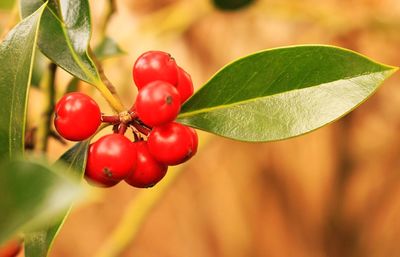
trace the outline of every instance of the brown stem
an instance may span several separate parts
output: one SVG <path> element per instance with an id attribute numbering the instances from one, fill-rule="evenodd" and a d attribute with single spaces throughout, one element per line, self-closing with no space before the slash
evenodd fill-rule
<path id="1" fill-rule="evenodd" d="M 126 123 L 120 123 L 118 130 L 118 134 L 124 135 L 128 127 Z"/>
<path id="2" fill-rule="evenodd" d="M 117 94 L 116 89 L 109 79 L 106 76 L 102 65 L 95 55 L 94 55 L 93 51 L 90 46 L 88 52 L 94 62 L 98 70 L 98 71 L 100 78 L 107 88 L 111 93 L 113 95 L 120 100 L 118 95 Z"/>
<path id="3" fill-rule="evenodd" d="M 120 119 L 119 116 L 115 115 L 102 115 L 101 119 L 102 121 L 103 122 L 112 124 L 116 124 L 120 123 Z"/>
<path id="4" fill-rule="evenodd" d="M 133 134 L 134 138 L 135 143 L 136 142 L 140 141 L 140 139 L 138 135 L 135 130 L 132 129 Z"/>
<path id="5" fill-rule="evenodd" d="M 53 138 L 59 142 L 64 145 L 67 145 L 67 141 L 65 140 L 58 134 L 55 131 L 51 130 L 50 131 L 49 136 Z"/>
<path id="6" fill-rule="evenodd" d="M 55 102 L 55 78 L 57 67 L 56 63 L 50 63 L 46 72 L 43 76 L 42 80 L 40 84 L 40 88 L 45 95 L 46 99 L 43 108 L 42 117 L 42 121 L 38 128 L 37 135 L 36 145 L 36 149 L 41 152 L 46 152 L 48 147 L 48 139 L 50 135 L 51 119 L 54 110 Z"/>
<path id="7" fill-rule="evenodd" d="M 137 122 L 137 120 L 134 120 L 131 125 L 142 134 L 146 136 L 148 136 L 151 131 L 151 130 Z"/>

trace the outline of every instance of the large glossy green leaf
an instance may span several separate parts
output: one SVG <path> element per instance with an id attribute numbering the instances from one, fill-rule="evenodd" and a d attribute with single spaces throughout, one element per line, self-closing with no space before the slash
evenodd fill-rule
<path id="1" fill-rule="evenodd" d="M 48 255 L 50 249 L 53 242 L 64 222 L 69 212 L 70 211 L 66 209 L 62 216 L 53 224 L 48 225 L 39 231 L 37 231 L 26 234 L 25 239 L 25 253 L 26 257 L 43 257 Z M 58 164 L 60 164 L 64 167 L 61 171 L 66 174 L 71 175 L 77 177 L 81 179 L 84 173 L 86 162 L 87 151 L 89 143 L 88 141 L 78 143 L 73 147 L 63 154 L 63 156 L 59 159 Z"/>
<path id="2" fill-rule="evenodd" d="M 14 160 L 10 162 L 1 161 L 0 172 L 0 244 L 4 242 L 16 233 L 29 228 L 37 228 L 44 224 L 48 224 L 52 222 L 69 207 L 72 201 L 76 200 L 81 195 L 83 191 L 78 182 L 63 176 L 54 173 L 51 168 L 43 164 L 19 160 Z"/>
<path id="3" fill-rule="evenodd" d="M 0 115 L 0 158 L 7 158 L 11 159 L 14 155 L 18 156 L 22 154 L 24 149 L 24 137 L 25 121 L 27 101 L 27 93 L 32 72 L 32 66 L 35 53 L 35 48 L 39 23 L 44 7 L 43 6 L 19 23 L 15 28 L 11 30 L 4 40 L 0 45 L 0 101 L 2 105 L 2 115 Z"/>
<path id="4" fill-rule="evenodd" d="M 300 135 L 309 132 L 327 124 L 339 118 L 352 110 L 368 98 L 386 78 L 395 72 L 397 68 L 380 64 L 354 52 L 336 47 L 316 45 L 306 45 L 268 50 L 251 55 L 234 62 L 222 69 L 193 96 L 182 108 L 178 121 L 187 125 L 226 137 L 238 140 L 258 142 L 284 139 Z"/>
<path id="5" fill-rule="evenodd" d="M 96 66 L 92 59 L 89 57 L 88 50 L 91 33 L 91 20 L 88 0 L 76 0 L 72 1 L 66 0 L 50 0 L 48 6 L 44 11 L 40 27 L 38 44 L 42 52 L 47 56 L 55 63 L 73 75 L 83 80 L 95 85 L 99 83 L 100 79 Z M 21 12 L 23 17 L 29 15 L 42 4 L 45 0 L 21 0 Z"/>

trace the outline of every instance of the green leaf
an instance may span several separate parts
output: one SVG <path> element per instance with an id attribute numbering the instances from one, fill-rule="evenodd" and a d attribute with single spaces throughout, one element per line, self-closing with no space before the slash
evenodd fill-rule
<path id="1" fill-rule="evenodd" d="M 52 172 L 51 168 L 43 164 L 19 160 L 15 160 L 10 162 L 1 162 L 0 171 L 0 244 L 4 242 L 16 233 L 29 228 L 37 228 L 44 224 L 48 224 L 65 211 L 73 201 L 77 199 L 83 192 L 78 182 L 72 180 Z"/>
<path id="2" fill-rule="evenodd" d="M 336 120 L 351 111 L 372 95 L 381 83 L 398 69 L 380 64 L 352 51 L 336 47 L 317 45 L 306 45 L 268 50 L 251 55 L 233 62 L 221 70 L 208 82 L 184 105 L 178 118 L 178 122 L 219 135 L 237 140 L 257 142 L 285 139 L 303 134 L 314 130 Z"/>
<path id="3" fill-rule="evenodd" d="M 70 207 L 69 209 L 66 209 L 61 218 L 57 220 L 54 224 L 50 225 L 39 231 L 33 232 L 26 234 L 25 239 L 25 253 L 26 257 L 42 257 L 47 256 L 54 240 L 63 224 L 69 212 Z M 89 141 L 85 141 L 76 144 L 76 145 L 63 154 L 63 156 L 59 159 L 58 164 L 64 165 L 63 173 L 74 176 L 79 178 L 79 180 L 82 179 L 85 169 L 87 152 Z"/>
<path id="4" fill-rule="evenodd" d="M 100 77 L 94 61 L 90 57 L 88 52 L 91 33 L 91 21 L 89 4 L 87 0 L 79 0 L 73 1 L 63 0 L 59 1 L 55 0 L 50 0 L 48 6 L 44 11 L 40 26 L 38 45 L 43 53 L 55 63 L 73 75 L 87 82 L 95 85 L 99 83 Z M 44 2 L 43 0 L 21 0 L 21 13 L 24 18 Z"/>
<path id="5" fill-rule="evenodd" d="M 104 60 L 110 58 L 125 54 L 125 53 L 116 42 L 112 39 L 106 36 L 94 50 L 94 53 L 96 57 L 100 60 Z"/>
<path id="6" fill-rule="evenodd" d="M 80 80 L 78 78 L 74 77 L 70 80 L 70 81 L 67 86 L 66 91 L 65 93 L 69 93 L 78 91 L 78 87 Z"/>
<path id="7" fill-rule="evenodd" d="M 42 77 L 46 70 L 49 64 L 49 62 L 47 58 L 39 51 L 36 51 L 33 67 L 31 83 L 31 85 L 35 87 L 39 87 Z"/>
<path id="8" fill-rule="evenodd" d="M 12 158 L 23 154 L 24 148 L 24 136 L 26 117 L 27 93 L 30 83 L 33 62 L 35 54 L 38 28 L 44 5 L 30 16 L 21 21 L 15 28 L 11 30 L 4 40 L 0 45 L 0 101 L 2 104 L 2 115 L 0 115 L 0 158 Z"/>

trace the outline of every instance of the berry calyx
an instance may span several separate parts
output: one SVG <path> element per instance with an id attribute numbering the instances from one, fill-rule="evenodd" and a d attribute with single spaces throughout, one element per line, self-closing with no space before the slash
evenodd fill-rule
<path id="1" fill-rule="evenodd" d="M 181 97 L 181 103 L 183 103 L 189 98 L 193 95 L 194 89 L 192 80 L 190 75 L 184 70 L 180 67 L 178 67 L 178 82 L 176 87 Z"/>
<path id="2" fill-rule="evenodd" d="M 94 182 L 102 186 L 107 187 L 115 185 L 121 180 L 128 176 L 135 170 L 136 164 L 136 146 L 127 138 L 120 134 L 112 134 L 104 136 L 90 146 L 88 156 L 85 174 L 86 179 L 90 182 Z"/>
<path id="3" fill-rule="evenodd" d="M 167 171 L 168 166 L 157 161 L 151 154 L 148 149 L 147 142 L 143 141 L 133 143 L 136 145 L 137 153 L 137 166 L 134 172 L 129 175 L 129 176 L 124 179 L 129 184 L 135 187 L 142 188 L 146 188 L 151 187 L 158 183 L 165 175 Z"/>
<path id="4" fill-rule="evenodd" d="M 155 81 L 150 83 L 140 90 L 137 96 L 135 106 L 135 110 L 137 115 L 146 125 L 153 126 L 159 126 L 170 122 L 174 120 L 177 116 L 180 110 L 181 104 L 180 96 L 178 90 L 173 86 L 167 82 L 161 81 Z"/>
<path id="5" fill-rule="evenodd" d="M 139 90 L 146 86 L 149 83 L 158 80 L 164 81 L 169 83 L 175 86 L 178 80 L 178 70 L 177 65 L 174 59 L 167 53 L 160 51 L 148 51 L 141 55 L 136 61 L 133 68 L 133 77 L 136 85 Z"/>
<path id="6" fill-rule="evenodd" d="M 188 160 L 196 153 L 197 149 L 197 133 L 194 137 L 194 133 L 187 127 L 178 123 L 172 122 L 163 126 L 155 127 L 150 134 L 148 138 L 148 145 L 150 153 L 159 161 L 167 165 L 177 165 L 182 163 Z"/>
<path id="7" fill-rule="evenodd" d="M 85 94 L 74 92 L 75 93 L 70 93 L 63 96 L 56 105 L 55 110 L 55 115 L 54 124 L 56 129 L 61 136 L 68 140 L 75 141 L 81 141 L 87 139 L 95 133 L 101 123 L 101 115 L 100 108 L 94 100 Z"/>

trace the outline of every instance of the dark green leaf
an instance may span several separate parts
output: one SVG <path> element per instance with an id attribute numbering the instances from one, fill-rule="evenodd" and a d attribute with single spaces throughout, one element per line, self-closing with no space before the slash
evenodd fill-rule
<path id="1" fill-rule="evenodd" d="M 220 71 L 183 106 L 178 121 L 184 124 L 229 138 L 246 141 L 267 141 L 284 139 L 300 135 L 309 132 L 336 120 L 352 110 L 368 98 L 384 80 L 395 72 L 397 68 L 380 64 L 349 50 L 328 46 L 316 46 L 308 45 L 274 49 L 265 51 L 248 56 L 230 64 Z"/>
<path id="2" fill-rule="evenodd" d="M 83 192 L 78 182 L 59 175 L 54 173 L 47 165 L 25 161 L 15 160 L 9 163 L 5 161 L 1 162 L 0 171 L 0 244 L 16 233 L 29 228 L 37 228 L 44 224 L 48 224 L 53 221 L 69 207 L 73 200 L 76 200 Z"/>
<path id="3" fill-rule="evenodd" d="M 78 78 L 74 77 L 70 80 L 70 81 L 68 85 L 67 84 L 66 92 L 64 93 L 69 93 L 78 91 L 78 87 L 80 80 Z"/>
<path id="4" fill-rule="evenodd" d="M 89 57 L 88 50 L 91 33 L 91 20 L 88 0 L 82 0 L 70 1 L 64 0 L 60 1 L 54 0 L 50 0 L 49 5 L 44 11 L 40 27 L 38 44 L 42 52 L 47 56 L 55 63 L 73 75 L 83 80 L 95 85 L 99 84 L 100 78 L 96 66 L 91 58 Z M 30 14 L 33 10 L 43 3 L 43 0 L 21 0 L 21 11 L 23 18 Z"/>
<path id="5" fill-rule="evenodd" d="M 215 6 L 220 9 L 223 10 L 236 10 L 247 6 L 256 1 L 254 0 L 212 0 Z"/>
<path id="6" fill-rule="evenodd" d="M 46 70 L 48 66 L 49 62 L 47 58 L 39 51 L 36 51 L 33 68 L 32 74 L 31 85 L 37 87 L 39 87 L 42 77 Z"/>
<path id="7" fill-rule="evenodd" d="M 30 83 L 33 61 L 35 53 L 38 28 L 43 10 L 44 6 L 22 21 L 12 30 L 9 33 L 5 39 L 0 45 L 0 101 L 2 104 L 2 115 L 0 115 L 0 158 L 11 158 L 15 155 L 18 156 L 22 154 L 24 149 L 24 135 L 26 115 L 27 97 L 27 93 Z"/>
<path id="8" fill-rule="evenodd" d="M 64 222 L 68 214 L 69 210 L 66 210 L 61 217 L 54 224 L 50 225 L 39 231 L 28 233 L 25 237 L 25 251 L 26 257 L 42 257 L 47 256 L 55 237 L 58 233 Z M 64 154 L 59 160 L 58 163 L 64 166 L 63 173 L 70 175 L 75 176 L 81 179 L 84 173 L 86 162 L 87 151 L 89 143 L 88 141 L 78 143 Z"/>
<path id="9" fill-rule="evenodd" d="M 103 60 L 117 56 L 125 54 L 125 53 L 114 40 L 106 36 L 94 50 L 95 55 L 99 60 Z"/>

